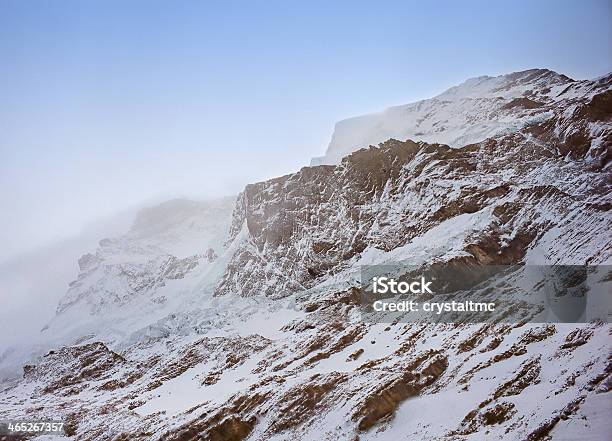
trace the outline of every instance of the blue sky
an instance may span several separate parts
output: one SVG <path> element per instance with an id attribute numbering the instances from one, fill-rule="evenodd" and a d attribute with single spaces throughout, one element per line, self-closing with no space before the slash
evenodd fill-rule
<path id="1" fill-rule="evenodd" d="M 597 77 L 612 70 L 612 11 L 609 1 L 434 1 L 430 2 L 258 1 L 46 1 L 0 0 L 0 197 L 2 257 L 78 232 L 85 223 L 146 201 L 182 195 L 207 196 L 237 193 L 245 184 L 296 170 L 324 151 L 336 120 L 428 97 L 473 76 L 498 74 L 537 67 L 549 68 L 578 79 Z"/>

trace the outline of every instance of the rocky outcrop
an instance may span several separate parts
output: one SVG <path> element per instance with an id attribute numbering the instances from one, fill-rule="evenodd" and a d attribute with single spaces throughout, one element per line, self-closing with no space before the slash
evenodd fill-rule
<path id="1" fill-rule="evenodd" d="M 466 238 L 459 251 L 482 264 L 509 264 L 521 261 L 529 249 L 538 245 L 551 263 L 560 259 L 554 246 L 537 242 L 549 231 L 558 229 L 563 241 L 579 240 L 587 246 L 598 241 L 610 222 L 608 214 L 611 190 L 609 167 L 612 148 L 612 110 L 605 106 L 612 78 L 605 78 L 594 84 L 571 85 L 573 94 L 585 87 L 579 98 L 551 102 L 546 111 L 554 115 L 543 122 L 535 122 L 510 135 L 499 136 L 460 148 L 420 142 L 391 140 L 350 154 L 337 166 L 306 167 L 294 174 L 247 186 L 237 200 L 230 235 L 237 249 L 217 290 L 218 294 L 234 293 L 245 296 L 263 294 L 277 298 L 317 285 L 320 281 L 357 261 L 368 249 L 391 251 L 402 247 L 448 220 L 463 215 L 482 213 L 484 218 L 476 234 Z M 606 246 L 601 255 L 593 256 L 592 264 L 609 260 L 612 250 Z"/>
<path id="2" fill-rule="evenodd" d="M 50 351 L 38 365 L 24 365 L 24 380 L 30 382 L 34 381 L 46 383 L 41 393 L 46 394 L 53 394 L 72 395 L 81 392 L 88 382 L 104 380 L 108 378 L 111 371 L 118 368 L 125 363 L 125 359 L 120 355 L 108 349 L 106 345 L 100 342 L 80 346 L 65 347 L 58 350 Z"/>

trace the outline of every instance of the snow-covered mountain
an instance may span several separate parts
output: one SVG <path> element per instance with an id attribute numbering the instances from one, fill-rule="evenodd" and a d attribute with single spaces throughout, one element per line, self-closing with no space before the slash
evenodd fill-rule
<path id="1" fill-rule="evenodd" d="M 325 161 L 339 164 L 306 167 L 295 173 L 248 186 L 236 199 L 203 204 L 177 200 L 142 213 L 127 236 L 102 240 L 97 250 L 79 259 L 80 272 L 59 305 L 57 314 L 41 335 L 40 347 L 47 350 L 24 367 L 23 375 L 0 389 L 0 420 L 26 416 L 65 421 L 68 435 L 76 439 L 251 440 L 435 440 L 442 439 L 483 440 L 606 439 L 612 430 L 609 420 L 612 401 L 611 325 L 601 321 L 584 324 L 537 323 L 539 310 L 527 311 L 526 319 L 496 324 L 371 323 L 363 318 L 359 304 L 361 266 L 405 262 L 415 265 L 452 264 L 612 264 L 612 174 L 612 74 L 595 81 L 576 82 L 554 72 L 537 70 L 469 81 L 431 100 L 407 106 L 392 126 L 403 132 L 389 134 L 379 116 L 364 117 L 364 123 L 340 123 Z M 428 134 L 403 141 L 412 132 Z M 610 275 L 600 281 L 610 288 Z"/>
<path id="2" fill-rule="evenodd" d="M 515 132 L 532 125 L 541 123 L 552 118 L 559 105 L 572 111 L 567 102 L 588 100 L 594 93 L 594 86 L 598 81 L 576 81 L 555 72 L 544 69 L 534 69 L 495 77 L 485 76 L 470 79 L 459 85 L 451 88 L 436 97 L 405 105 L 388 108 L 382 112 L 350 118 L 337 123 L 325 156 L 313 159 L 312 165 L 339 163 L 341 158 L 358 149 L 371 145 L 376 145 L 389 139 L 421 141 L 446 144 L 452 147 L 462 147 L 485 139 Z"/>
<path id="3" fill-rule="evenodd" d="M 47 351 L 54 346 L 83 340 L 93 336 L 118 344 L 132 333 L 181 308 L 181 302 L 189 302 L 189 297 L 204 280 L 204 275 L 223 271 L 223 265 L 217 255 L 223 251 L 235 198 L 231 197 L 212 201 L 172 200 L 137 212 L 130 231 L 117 237 L 101 239 L 95 251 L 78 258 L 79 273 L 58 303 L 56 316 L 42 329 L 39 338 L 32 341 L 32 345 L 21 345 L 9 349 L 0 355 L 0 374 L 10 377 L 21 371 L 22 364 L 34 355 Z"/>

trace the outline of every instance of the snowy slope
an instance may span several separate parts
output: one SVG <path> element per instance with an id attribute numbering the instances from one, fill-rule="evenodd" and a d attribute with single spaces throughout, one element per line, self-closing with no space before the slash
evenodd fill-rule
<path id="1" fill-rule="evenodd" d="M 387 109 L 382 112 L 350 118 L 337 123 L 325 156 L 313 159 L 312 165 L 338 163 L 341 158 L 358 149 L 370 145 L 376 145 L 390 138 L 448 144 L 452 147 L 460 147 L 492 137 L 515 132 L 526 126 L 552 118 L 551 107 L 557 106 L 559 101 L 587 100 L 592 94 L 589 90 L 595 82 L 587 81 L 575 81 L 567 77 L 545 69 L 535 69 L 495 77 L 484 76 L 470 79 L 460 85 L 453 87 L 433 98 Z"/>
<path id="2" fill-rule="evenodd" d="M 12 376 L 20 373 L 22 362 L 55 346 L 86 340 L 92 336 L 118 344 L 133 333 L 167 316 L 170 311 L 181 310 L 180 303 L 187 302 L 197 286 L 205 286 L 206 276 L 222 270 L 223 264 L 218 255 L 224 252 L 223 243 L 227 237 L 234 201 L 234 197 L 211 201 L 172 200 L 159 205 L 141 210 L 137 215 L 128 233 L 117 237 L 101 239 L 95 252 L 84 254 L 78 261 L 79 273 L 57 305 L 57 313 L 30 345 L 21 345 L 7 349 L 0 357 L 0 368 L 3 376 Z"/>
<path id="3" fill-rule="evenodd" d="M 303 168 L 300 172 L 247 186 L 237 199 L 214 206 L 175 201 L 145 212 L 127 236 L 102 241 L 98 250 L 81 258 L 81 272 L 59 304 L 57 315 L 42 334 L 45 351 L 23 368 L 23 376 L 0 388 L 0 420 L 26 415 L 66 420 L 70 438 L 88 440 L 302 440 L 480 440 L 609 439 L 612 375 L 609 323 L 547 324 L 518 321 L 500 324 L 371 323 L 363 319 L 358 303 L 361 265 L 406 262 L 419 265 L 435 262 L 484 263 L 612 264 L 612 182 L 610 169 L 612 144 L 611 76 L 595 82 L 574 82 L 558 74 L 532 71 L 501 77 L 475 79 L 445 93 L 444 102 L 459 103 L 468 100 L 508 100 L 531 87 L 533 99 L 547 100 L 545 117 L 524 110 L 507 116 L 512 132 L 494 132 L 467 146 L 392 140 L 353 152 L 339 164 Z M 489 121 L 477 119 L 457 130 L 458 136 L 481 137 Z M 433 128 L 442 114 L 433 112 L 419 124 Z M 527 317 L 537 317 L 538 311 L 527 311 Z"/>

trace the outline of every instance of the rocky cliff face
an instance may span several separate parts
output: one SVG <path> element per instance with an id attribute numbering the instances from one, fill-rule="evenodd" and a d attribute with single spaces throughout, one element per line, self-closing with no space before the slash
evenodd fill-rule
<path id="1" fill-rule="evenodd" d="M 468 84 L 487 102 L 501 93 L 504 106 L 533 116 L 518 123 L 517 129 L 462 146 L 394 140 L 353 152 L 338 164 L 307 167 L 294 174 L 247 186 L 226 221 L 225 247 L 191 257 L 165 251 L 152 261 L 131 255 L 127 243 L 140 250 L 152 237 L 131 236 L 129 241 L 103 243 L 125 248 L 123 253 L 96 252 L 81 259 L 81 276 L 73 285 L 50 332 L 84 305 L 103 305 L 92 315 L 115 330 L 81 335 L 26 366 L 22 379 L 0 391 L 0 418 L 22 418 L 24 414 L 67 421 L 71 436 L 77 439 L 251 440 L 486 439 L 578 439 L 588 434 L 604 440 L 611 429 L 608 419 L 612 378 L 609 324 L 442 324 L 368 323 L 362 319 L 358 305 L 357 279 L 361 265 L 400 262 L 419 264 L 460 260 L 478 263 L 550 263 L 611 264 L 611 169 L 612 131 L 611 76 L 595 82 L 575 82 L 558 74 L 530 71 L 509 76 L 491 90 L 490 79 L 476 79 Z M 145 228 L 155 237 L 166 237 L 178 228 Z M 108 310 L 104 302 L 116 295 L 128 295 Z M 434 126 L 437 113 L 420 123 Z M 518 98 L 513 94 L 527 84 L 531 86 Z M 447 91 L 447 102 L 461 94 Z M 152 302 L 163 294 L 166 302 Z"/>
<path id="2" fill-rule="evenodd" d="M 548 118 L 525 126 L 515 133 L 491 138 L 460 148 L 451 148 L 445 145 L 393 140 L 350 154 L 337 166 L 321 166 L 305 168 L 295 174 L 248 186 L 238 199 L 230 235 L 230 240 L 239 240 L 240 244 L 219 287 L 219 293 L 281 296 L 316 285 L 324 278 L 358 262 L 364 254 L 389 252 L 407 246 L 427 232 L 458 216 L 472 219 L 474 230 L 455 251 L 471 254 L 479 263 L 512 263 L 520 261 L 531 250 L 537 249 L 543 256 L 542 263 L 579 262 L 595 264 L 610 260 L 610 248 L 597 249 L 609 226 L 611 152 L 610 107 L 612 77 L 591 84 L 580 97 L 556 102 L 547 106 Z M 582 243 L 571 255 L 566 252 L 572 242 Z M 544 237 L 552 229 L 558 240 L 553 244 L 552 233 Z M 568 93 L 578 86 L 570 83 Z M 417 259 L 407 253 L 406 258 Z"/>

